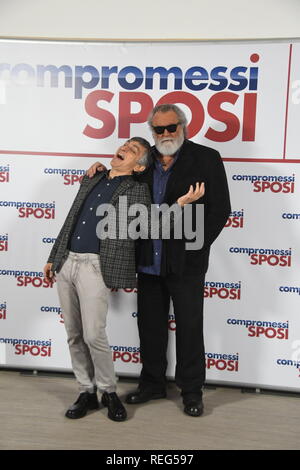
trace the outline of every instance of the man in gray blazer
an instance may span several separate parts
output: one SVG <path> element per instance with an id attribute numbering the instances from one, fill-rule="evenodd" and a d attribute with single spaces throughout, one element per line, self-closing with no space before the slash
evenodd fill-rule
<path id="1" fill-rule="evenodd" d="M 117 221 L 125 215 L 122 211 L 121 196 L 126 196 L 128 207 L 137 203 L 142 204 L 150 209 L 151 197 L 147 184 L 135 181 L 132 177 L 133 172 L 142 172 L 148 165 L 150 154 L 150 145 L 145 139 L 134 137 L 119 148 L 111 161 L 112 170 L 99 172 L 91 179 L 85 176 L 82 181 L 80 188 L 62 228 L 52 249 L 44 270 L 45 277 L 50 280 L 56 275 L 58 292 L 64 319 L 74 374 L 79 384 L 80 394 L 77 400 L 66 412 L 66 417 L 73 419 L 81 418 L 90 410 L 98 408 L 97 388 L 102 394 L 102 404 L 108 407 L 108 417 L 116 422 L 126 420 L 126 411 L 116 393 L 116 381 L 111 353 L 105 330 L 108 305 L 108 288 L 127 288 L 136 286 L 135 240 L 129 236 L 122 240 L 118 235 L 99 239 L 97 228 L 99 222 L 98 209 L 105 203 L 115 208 Z M 176 202 L 181 206 L 201 196 L 201 191 L 198 186 L 195 191 L 191 190 Z M 148 257 L 150 265 L 153 260 Z"/>
<path id="2" fill-rule="evenodd" d="M 120 147 L 111 161 L 112 170 L 99 173 L 92 179 L 84 176 L 80 188 L 62 228 L 52 249 L 44 270 L 45 277 L 50 280 L 56 275 L 58 293 L 63 313 L 74 374 L 79 384 L 80 394 L 77 400 L 66 412 L 66 417 L 76 419 L 85 416 L 88 410 L 97 409 L 99 405 L 97 395 L 97 388 L 102 394 L 102 404 L 108 407 L 108 417 L 116 422 L 126 420 L 126 411 L 116 393 L 116 381 L 111 353 L 105 330 L 108 305 L 108 287 L 136 287 L 135 250 L 134 240 L 122 240 L 122 249 L 120 249 L 120 241 L 108 238 L 101 240 L 97 237 L 96 228 L 99 221 L 96 212 L 99 205 L 109 203 L 118 209 L 120 195 L 126 195 L 128 204 L 138 203 L 149 204 L 151 200 L 147 185 L 138 183 L 130 176 L 135 171 L 143 171 L 148 165 L 150 145 L 145 139 L 133 138 Z"/>

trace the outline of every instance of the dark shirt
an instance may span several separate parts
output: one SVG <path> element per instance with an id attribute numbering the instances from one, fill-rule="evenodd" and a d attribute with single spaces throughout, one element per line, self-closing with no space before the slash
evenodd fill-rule
<path id="1" fill-rule="evenodd" d="M 124 179 L 129 177 L 128 175 L 116 177 L 108 179 L 108 171 L 106 174 L 92 190 L 88 195 L 83 204 L 74 229 L 70 239 L 68 248 L 72 251 L 80 253 L 95 253 L 99 254 L 100 246 L 100 240 L 97 236 L 96 231 L 96 227 L 101 218 L 100 216 L 96 216 L 96 211 L 99 205 L 109 203 L 115 191 Z"/>
<path id="2" fill-rule="evenodd" d="M 166 170 L 164 170 L 162 165 L 158 158 L 154 158 L 153 185 L 153 202 L 159 207 L 164 201 L 165 194 L 168 181 L 174 165 L 177 159 L 179 154 L 179 149 L 174 157 L 174 160 L 171 166 Z M 153 265 L 149 266 L 139 266 L 138 271 L 148 274 L 157 275 L 161 275 L 161 268 L 162 246 L 162 240 L 158 240 L 152 239 L 153 247 L 153 253 L 154 261 Z"/>

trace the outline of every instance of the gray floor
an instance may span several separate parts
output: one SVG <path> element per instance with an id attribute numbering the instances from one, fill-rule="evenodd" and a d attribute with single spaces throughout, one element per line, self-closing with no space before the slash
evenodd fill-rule
<path id="1" fill-rule="evenodd" d="M 15 371 L 0 370 L 0 449 L 5 450 L 103 449 L 108 450 L 176 450 L 197 449 L 202 450 L 223 449 L 234 450 L 291 449 L 300 450 L 300 398 L 296 397 L 261 394 L 242 393 L 239 389 L 226 388 L 206 389 L 204 393 L 205 412 L 202 417 L 194 418 L 184 415 L 178 390 L 173 383 L 169 384 L 167 399 L 154 401 L 141 405 L 127 406 L 128 421 L 116 423 L 108 419 L 104 408 L 94 412 L 79 420 L 70 420 L 64 417 L 64 411 L 77 397 L 77 388 L 73 378 L 62 376 L 27 376 Z M 136 388 L 136 382 L 122 379 L 117 386 L 122 399 L 127 392 Z"/>

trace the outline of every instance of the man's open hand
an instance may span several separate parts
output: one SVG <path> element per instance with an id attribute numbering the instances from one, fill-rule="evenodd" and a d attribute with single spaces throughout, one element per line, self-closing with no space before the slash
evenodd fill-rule
<path id="1" fill-rule="evenodd" d="M 204 183 L 200 183 L 198 182 L 197 181 L 196 186 L 195 190 L 191 184 L 189 191 L 184 195 L 179 198 L 178 197 L 177 203 L 182 207 L 187 204 L 191 203 L 199 199 L 204 196 L 205 191 L 205 187 Z"/>

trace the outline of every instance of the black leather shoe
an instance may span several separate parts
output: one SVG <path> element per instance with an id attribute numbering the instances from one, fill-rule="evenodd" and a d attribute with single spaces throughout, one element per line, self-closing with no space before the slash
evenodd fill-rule
<path id="1" fill-rule="evenodd" d="M 204 408 L 203 403 L 201 399 L 196 400 L 194 399 L 184 401 L 184 412 L 190 416 L 195 417 L 201 416 L 203 413 Z"/>
<path id="2" fill-rule="evenodd" d="M 104 406 L 108 408 L 108 416 L 111 420 L 118 421 L 124 421 L 127 417 L 127 412 L 116 393 L 110 393 L 104 392 L 101 401 L 103 405 Z"/>
<path id="3" fill-rule="evenodd" d="M 166 392 L 153 392 L 149 390 L 144 389 L 140 390 L 138 388 L 138 390 L 127 395 L 126 400 L 125 400 L 127 404 L 138 404 L 148 402 L 148 401 L 157 399 L 166 398 Z"/>
<path id="4" fill-rule="evenodd" d="M 80 394 L 76 402 L 69 408 L 65 414 L 66 417 L 72 419 L 76 419 L 81 418 L 85 416 L 88 410 L 98 409 L 99 408 L 99 404 L 98 400 L 97 395 L 96 393 L 91 393 L 85 392 Z"/>

